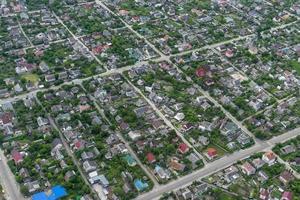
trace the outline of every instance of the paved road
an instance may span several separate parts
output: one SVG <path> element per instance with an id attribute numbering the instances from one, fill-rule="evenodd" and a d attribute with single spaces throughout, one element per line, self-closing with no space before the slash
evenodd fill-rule
<path id="1" fill-rule="evenodd" d="M 125 77 L 124 77 L 127 81 L 135 90 L 138 94 L 144 98 L 151 107 L 156 113 L 165 123 L 168 126 L 175 131 L 178 137 L 180 137 L 182 141 L 188 145 L 190 149 L 193 149 L 194 153 L 195 153 L 201 158 L 205 165 L 207 162 L 199 152 L 197 151 L 196 150 L 186 139 L 178 130 L 165 116 L 156 106 L 153 102 L 144 95 L 139 88 L 138 88 L 133 84 Z"/>
<path id="2" fill-rule="evenodd" d="M 227 156 L 221 158 L 211 163 L 209 163 L 203 168 L 190 174 L 176 180 L 165 185 L 155 189 L 136 198 L 136 200 L 151 200 L 159 198 L 162 194 L 178 189 L 187 185 L 191 184 L 192 182 L 210 175 L 231 165 L 240 160 L 244 159 L 253 154 L 262 151 L 266 151 L 271 149 L 275 145 L 281 142 L 284 142 L 299 135 L 300 135 L 300 128 L 296 129 L 288 132 L 277 137 L 275 137 L 268 141 L 260 143 L 258 143 L 254 146 L 248 149 L 239 151 Z"/>
<path id="3" fill-rule="evenodd" d="M 55 90 L 60 88 L 64 85 L 81 84 L 81 83 L 94 77 L 95 78 L 109 76 L 113 74 L 120 73 L 122 73 L 131 69 L 134 68 L 138 67 L 142 65 L 149 64 L 149 62 L 147 61 L 143 61 L 135 64 L 116 69 L 112 69 L 100 74 L 90 77 L 79 79 L 71 80 L 73 81 L 64 82 L 64 84 L 57 86 L 53 86 L 49 88 L 45 88 L 39 89 L 26 93 L 16 96 L 3 99 L 0 99 L 0 104 L 9 103 L 7 102 L 12 102 L 26 98 L 28 96 L 37 96 L 35 95 L 39 92 L 44 92 L 51 89 Z M 155 61 L 161 61 L 160 59 L 156 59 Z"/>
<path id="4" fill-rule="evenodd" d="M 89 48 L 79 39 L 80 38 L 76 36 L 64 23 L 53 11 L 53 14 L 58 21 L 71 35 L 82 47 L 84 49 L 88 52 L 89 52 L 90 56 L 91 54 L 93 58 L 102 66 L 107 70 L 108 70 L 107 66 L 103 64 L 93 52 L 89 50 Z"/>
<path id="5" fill-rule="evenodd" d="M 28 42 L 29 42 L 30 46 L 30 47 L 34 47 L 33 43 L 31 41 L 23 29 L 19 21 L 19 19 L 17 22 L 20 29 L 22 33 L 25 37 Z"/>
<path id="6" fill-rule="evenodd" d="M 222 45 L 236 41 L 250 38 L 254 36 L 254 34 L 250 34 L 245 36 L 241 36 L 222 42 L 210 45 L 205 46 L 198 49 L 194 49 L 190 51 L 186 51 L 181 53 L 169 56 L 165 55 L 143 36 L 136 31 L 125 21 L 117 14 L 110 10 L 102 1 L 98 0 L 96 0 L 96 4 L 97 3 L 113 15 L 119 18 L 125 26 L 138 36 L 140 38 L 144 39 L 148 45 L 152 47 L 160 56 L 160 58 L 169 62 L 172 63 L 171 59 L 171 56 L 179 56 L 183 55 L 200 50 L 207 49 L 211 49 L 216 47 Z M 252 136 L 256 143 L 260 143 L 260 140 L 256 139 L 256 137 L 239 121 L 234 117 L 221 105 L 205 91 L 201 88 L 198 85 L 198 88 L 204 95 L 207 98 L 211 101 L 216 105 L 221 108 L 228 118 L 229 118 L 235 123 L 246 133 L 251 136 Z M 184 142 L 188 144 L 190 148 L 191 148 L 195 151 L 197 155 L 201 157 L 205 163 L 206 163 L 205 159 L 203 159 L 202 155 L 197 152 L 194 148 L 182 135 L 173 125 L 156 107 L 148 98 L 144 96 L 142 92 L 132 84 L 131 84 L 135 89 L 136 91 L 142 95 L 156 112 L 165 122 L 167 125 L 176 131 L 177 135 L 181 137 Z M 173 63 L 177 68 L 180 72 L 184 74 L 177 66 Z M 126 81 L 130 82 L 129 80 Z"/>
<path id="7" fill-rule="evenodd" d="M 50 114 L 47 114 L 47 117 L 50 123 L 50 124 L 58 133 L 64 147 L 69 157 L 70 157 L 77 168 L 78 171 L 80 175 L 84 181 L 86 185 L 88 185 L 91 190 L 95 195 L 96 193 L 94 189 L 89 182 L 86 176 L 83 172 L 81 166 L 81 165 L 76 158 L 65 138 L 62 132 L 58 126 L 57 126 L 55 121 L 51 116 Z M 47 113 L 46 109 L 45 109 L 40 101 L 36 96 L 35 98 L 37 102 L 42 108 L 45 113 Z"/>
<path id="8" fill-rule="evenodd" d="M 117 132 L 117 134 L 121 141 L 123 142 L 130 153 L 134 158 L 137 162 L 138 164 L 144 171 L 154 184 L 154 187 L 158 187 L 159 185 L 159 184 L 156 179 L 154 175 L 152 174 L 151 170 L 144 165 L 142 163 L 131 147 L 129 143 L 128 143 L 120 132 Z M 90 99 L 91 100 L 92 100 L 94 105 L 104 120 L 110 125 L 112 125 L 110 121 L 105 114 L 103 109 L 101 108 L 97 102 L 97 101 L 92 95 L 88 95 Z M 81 85 L 80 85 L 85 92 L 87 92 L 85 88 Z"/>
<path id="9" fill-rule="evenodd" d="M 7 164 L 7 160 L 2 150 L 0 148 L 0 181 L 5 193 L 5 198 L 6 196 L 7 200 L 25 200 L 19 189 L 19 185 L 17 183 L 13 174 L 10 170 L 9 166 Z"/>
<path id="10" fill-rule="evenodd" d="M 165 55 L 156 48 L 155 45 L 154 45 L 150 42 L 143 36 L 133 29 L 131 25 L 130 25 L 125 21 L 117 14 L 110 10 L 104 3 L 99 0 L 94 1 L 114 16 L 119 18 L 119 19 L 125 26 L 127 28 L 138 37 L 141 39 L 143 39 L 146 43 L 148 45 L 158 54 L 161 56 L 159 57 L 164 57 Z"/>
<path id="11" fill-rule="evenodd" d="M 298 179 L 300 179 L 300 174 L 292 168 L 290 164 L 282 159 L 281 157 L 274 153 L 277 157 L 278 162 L 285 165 L 285 168 L 293 173 L 294 176 Z"/>
<path id="12" fill-rule="evenodd" d="M 231 120 L 242 130 L 247 134 L 253 138 L 256 144 L 257 143 L 262 143 L 262 141 L 261 141 L 255 137 L 253 133 L 249 131 L 246 127 L 229 112 L 216 100 L 206 91 L 202 89 L 199 85 L 194 82 L 191 77 L 190 77 L 186 74 L 174 63 L 173 64 L 177 69 L 180 73 L 185 74 L 188 80 L 195 84 L 194 85 L 203 95 L 205 97 L 211 101 L 214 105 L 220 108 L 227 117 Z"/>
<path id="13" fill-rule="evenodd" d="M 299 134 L 299 129 L 298 129 L 272 139 L 266 142 L 256 141 L 256 145 L 249 149 L 235 153 L 208 164 L 202 169 L 168 184 L 154 189 L 154 190 L 139 197 L 137 199 L 150 200 L 158 198 L 162 194 L 188 184 L 192 181 L 202 177 L 206 176 L 227 166 L 258 151 L 270 148 L 275 144 L 286 140 Z M 10 199 L 15 200 L 23 200 L 24 198 L 20 193 L 18 187 L 19 187 L 16 183 L 14 177 L 6 163 L 4 155 L 0 151 L 0 155 L 2 159 L 0 162 L 0 176 L 2 184 Z M 169 61 L 172 56 L 180 56 L 201 50 L 214 48 L 218 46 L 253 37 L 253 34 L 242 36 L 218 43 L 209 45 L 199 48 L 171 55 L 164 55 L 152 44 L 137 32 L 132 29 L 132 27 L 122 20 L 122 21 L 131 31 L 139 37 L 145 39 L 146 43 L 156 51 L 161 56 L 157 59 L 149 59 L 155 62 L 164 60 Z M 109 70 L 101 74 L 94 76 L 95 77 L 108 76 L 115 73 L 121 73 L 141 65 L 150 63 L 148 61 L 137 62 L 135 65 L 126 66 L 122 68 Z M 49 90 L 47 89 L 40 89 L 10 98 L 0 100 L 0 104 L 15 101 L 19 99 L 22 99 L 28 96 L 35 96 L 39 92 Z M 71 34 L 73 38 L 77 40 L 83 47 L 87 49 L 96 60 L 97 62 L 101 63 L 99 59 L 80 41 L 78 37 L 73 34 L 57 16 L 60 23 L 62 23 Z M 80 84 L 91 77 L 87 78 L 79 79 L 63 83 L 66 84 Z M 272 30 L 280 29 L 295 23 L 297 22 L 293 22 L 288 24 L 279 26 L 271 29 Z M 97 4 L 98 3 L 114 15 L 117 15 L 111 11 L 100 1 L 96 0 Z M 50 89 L 57 89 L 62 86 L 54 86 Z M 243 127 L 241 123 L 234 120 L 240 127 Z M 248 131 L 241 128 L 247 133 L 251 135 Z M 297 15 L 298 21 L 300 19 Z"/>
<path id="14" fill-rule="evenodd" d="M 279 100 L 276 96 L 272 94 L 264 88 L 263 87 L 258 85 L 254 80 L 243 71 L 237 67 L 224 55 L 220 52 L 215 49 L 213 49 L 213 53 L 214 52 L 221 57 L 232 67 L 238 72 L 249 80 L 250 80 L 252 84 L 253 84 L 257 87 L 264 91 L 269 97 L 273 97 L 276 101 L 278 104 Z"/>

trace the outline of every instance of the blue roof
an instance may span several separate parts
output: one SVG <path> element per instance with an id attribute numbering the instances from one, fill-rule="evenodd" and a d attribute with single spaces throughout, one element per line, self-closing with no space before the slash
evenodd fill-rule
<path id="1" fill-rule="evenodd" d="M 32 200 L 47 200 L 48 198 L 48 197 L 45 192 L 39 192 L 41 193 L 37 193 L 32 196 Z"/>
<path id="2" fill-rule="evenodd" d="M 51 188 L 51 194 L 49 196 L 45 193 L 47 192 L 42 192 L 35 194 L 32 196 L 32 200 L 57 200 L 65 196 L 67 196 L 67 193 L 65 188 L 59 185 L 57 186 L 55 186 Z"/>
<path id="3" fill-rule="evenodd" d="M 158 165 L 155 166 L 155 171 L 158 171 L 162 168 Z"/>
<path id="4" fill-rule="evenodd" d="M 148 184 L 146 183 L 144 183 L 140 180 L 138 179 L 134 181 L 134 184 L 137 190 L 140 191 L 141 191 L 147 188 L 148 186 Z"/>
<path id="5" fill-rule="evenodd" d="M 61 186 L 56 186 L 52 188 L 52 193 L 49 197 L 49 200 L 56 200 L 61 198 L 68 195 L 67 194 L 67 193 L 65 188 Z"/>
<path id="6" fill-rule="evenodd" d="M 134 158 L 129 154 L 128 154 L 123 158 L 127 161 L 128 165 L 132 166 L 136 165 L 136 162 Z"/>

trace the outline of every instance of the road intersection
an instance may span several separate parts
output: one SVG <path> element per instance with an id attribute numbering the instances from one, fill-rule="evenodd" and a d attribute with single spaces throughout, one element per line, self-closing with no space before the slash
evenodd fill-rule
<path id="1" fill-rule="evenodd" d="M 277 144 L 300 135 L 300 128 L 298 128 L 293 130 L 264 142 L 260 143 L 256 143 L 255 145 L 250 148 L 225 156 L 213 162 L 209 163 L 203 168 L 190 174 L 180 178 L 160 187 L 153 190 L 147 193 L 141 195 L 136 198 L 136 200 L 152 200 L 157 199 L 163 194 L 180 188 L 190 184 L 195 181 L 210 175 L 218 171 L 226 168 L 238 161 L 246 158 L 257 152 L 267 151 L 273 149 L 271 148 Z"/>
<path id="2" fill-rule="evenodd" d="M 290 131 L 266 141 L 255 140 L 255 145 L 247 149 L 239 151 L 223 157 L 211 163 L 206 163 L 204 167 L 190 174 L 173 181 L 165 185 L 160 185 L 159 187 L 155 187 L 152 191 L 141 195 L 136 198 L 138 200 L 151 200 L 159 198 L 163 194 L 182 187 L 191 183 L 225 168 L 240 160 L 244 159 L 256 152 L 269 150 L 277 144 L 297 136 L 300 135 L 300 128 Z M 140 66 L 149 64 L 149 62 L 155 62 L 166 61 L 171 62 L 171 57 L 181 56 L 202 50 L 215 48 L 222 45 L 242 40 L 249 39 L 255 36 L 253 33 L 245 36 L 241 36 L 215 44 L 207 45 L 203 47 L 175 54 L 167 55 L 160 52 L 154 45 L 141 35 L 131 28 L 132 27 L 120 18 L 124 25 L 140 38 L 144 39 L 147 44 L 159 55 L 159 57 L 144 61 L 140 61 L 135 64 L 116 69 L 109 69 L 105 66 L 106 72 L 94 76 L 94 78 L 109 76 L 116 73 L 121 74 L 126 71 L 133 69 Z M 0 152 L 0 180 L 5 192 L 8 200 L 21 200 L 25 199 L 20 192 L 19 187 L 14 177 L 7 164 L 7 161 L 1 149 Z M 57 86 L 53 86 L 49 88 L 42 88 L 23 94 L 5 99 L 0 99 L 0 104 L 11 102 L 26 98 L 27 96 L 31 96 L 35 97 L 38 92 L 42 92 L 51 89 L 59 89 L 62 85 Z M 238 121 L 221 106 L 216 100 L 209 96 L 209 94 L 200 88 L 198 89 L 209 99 L 217 105 L 221 107 L 226 114 L 232 120 L 249 135 L 254 136 L 251 132 L 243 126 L 242 122 Z M 59 17 L 55 15 L 58 20 L 71 34 L 73 38 L 83 46 L 84 50 L 89 51 L 93 58 L 100 64 L 102 64 L 100 60 L 93 54 L 88 49 L 80 40 L 77 36 L 72 33 Z M 176 129 L 164 116 L 156 107 L 152 102 L 145 97 L 137 88 L 135 88 L 148 102 L 165 122 L 172 128 L 176 130 Z M 89 77 L 65 82 L 64 85 L 80 84 L 93 77 Z M 97 3 L 118 18 L 119 16 L 112 11 L 104 4 L 100 0 L 96 0 Z M 298 22 L 299 18 L 297 18 L 298 20 L 294 22 L 273 28 L 271 30 L 280 29 Z"/>

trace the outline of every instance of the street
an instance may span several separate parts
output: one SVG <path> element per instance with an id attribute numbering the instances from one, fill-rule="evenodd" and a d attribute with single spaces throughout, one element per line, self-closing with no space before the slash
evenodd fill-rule
<path id="1" fill-rule="evenodd" d="M 257 152 L 266 151 L 270 150 L 275 145 L 281 142 L 284 142 L 299 135 L 300 135 L 300 128 L 298 128 L 293 130 L 264 142 L 260 143 L 256 143 L 253 147 L 243 150 L 239 151 L 227 156 L 225 156 L 213 162 L 209 163 L 203 168 L 190 174 L 180 178 L 160 187 L 155 189 L 136 198 L 136 200 L 151 200 L 159 198 L 162 195 L 167 192 L 178 189 L 187 185 L 191 184 L 192 182 L 210 175 L 218 171 L 226 168 L 238 161 L 244 159 L 253 154 Z"/>
<path id="2" fill-rule="evenodd" d="M 236 125 L 255 140 L 255 145 L 247 149 L 238 151 L 207 164 L 205 160 L 194 148 L 156 106 L 153 102 L 149 99 L 136 87 L 128 79 L 127 81 L 135 90 L 138 93 L 142 96 L 155 111 L 160 118 L 171 128 L 176 131 L 177 135 L 191 148 L 195 151 L 195 152 L 205 163 L 204 167 L 185 176 L 179 178 L 165 185 L 160 185 L 152 174 L 150 170 L 144 166 L 122 136 L 119 135 L 141 167 L 152 180 L 155 186 L 153 190 L 143 194 L 137 197 L 136 200 L 152 200 L 157 199 L 163 194 L 190 184 L 194 181 L 210 175 L 231 165 L 236 162 L 245 158 L 257 152 L 270 150 L 278 143 L 284 142 L 296 136 L 300 135 L 300 128 L 290 131 L 266 141 L 262 141 L 255 138 L 253 134 L 239 121 L 230 113 L 214 98 L 210 96 L 210 94 L 197 85 L 198 90 L 208 99 L 216 105 L 221 108 L 228 118 L 232 120 Z M 105 72 L 94 76 L 94 78 L 108 76 L 117 73 L 122 73 L 131 69 L 154 62 L 166 61 L 171 63 L 171 58 L 177 56 L 182 56 L 191 53 L 207 49 L 212 49 L 216 47 L 237 41 L 254 37 L 256 34 L 251 34 L 234 38 L 214 44 L 210 44 L 202 47 L 182 52 L 176 54 L 166 55 L 160 51 L 142 35 L 136 31 L 125 21 L 117 14 L 112 11 L 100 0 L 96 0 L 96 3 L 105 9 L 113 15 L 119 18 L 124 25 L 134 34 L 145 41 L 158 55 L 159 57 L 145 61 L 137 62 L 136 64 L 122 67 L 117 69 L 108 69 L 88 48 L 64 23 L 58 16 L 54 14 L 59 23 L 62 24 L 71 35 L 82 47 L 84 49 L 89 52 L 94 59 L 105 68 Z M 7 160 L 2 150 L 0 148 L 0 182 L 5 192 L 5 197 L 9 200 L 25 200 L 20 191 L 19 186 L 7 163 Z M 48 116 L 52 126 L 57 130 L 69 156 L 77 167 L 86 184 L 90 186 L 91 190 L 95 190 L 90 185 L 83 172 L 79 163 L 70 149 L 63 135 L 50 115 Z M 38 92 L 42 92 L 51 89 L 58 89 L 63 86 L 61 85 L 48 88 L 41 88 L 16 96 L 4 99 L 0 99 L 0 104 L 3 104 L 7 102 L 12 102 L 31 96 L 35 97 Z M 92 77 L 77 79 L 63 83 L 64 85 L 79 84 L 81 85 L 83 81 L 90 79 Z M 271 29 L 272 30 L 280 29 L 295 23 L 298 21 L 279 26 Z M 24 32 L 20 24 L 18 24 L 26 38 L 30 43 L 31 47 L 34 46 Z M 177 68 L 182 74 L 181 69 Z M 100 110 L 100 108 L 96 106 Z"/>
<path id="3" fill-rule="evenodd" d="M 19 186 L 16 181 L 14 176 L 10 170 L 9 166 L 7 164 L 7 160 L 1 148 L 0 151 L 0 182 L 2 186 L 7 200 L 25 200 L 19 189 Z"/>

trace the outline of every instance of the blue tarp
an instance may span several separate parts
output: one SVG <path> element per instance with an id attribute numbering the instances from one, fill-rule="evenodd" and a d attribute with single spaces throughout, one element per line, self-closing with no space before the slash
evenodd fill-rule
<path id="1" fill-rule="evenodd" d="M 51 192 L 49 196 L 45 193 L 47 192 L 42 192 L 35 194 L 32 196 L 32 200 L 57 200 L 65 196 L 67 196 L 67 193 L 65 188 L 61 186 L 57 185 L 59 186 L 55 186 L 51 188 Z"/>

